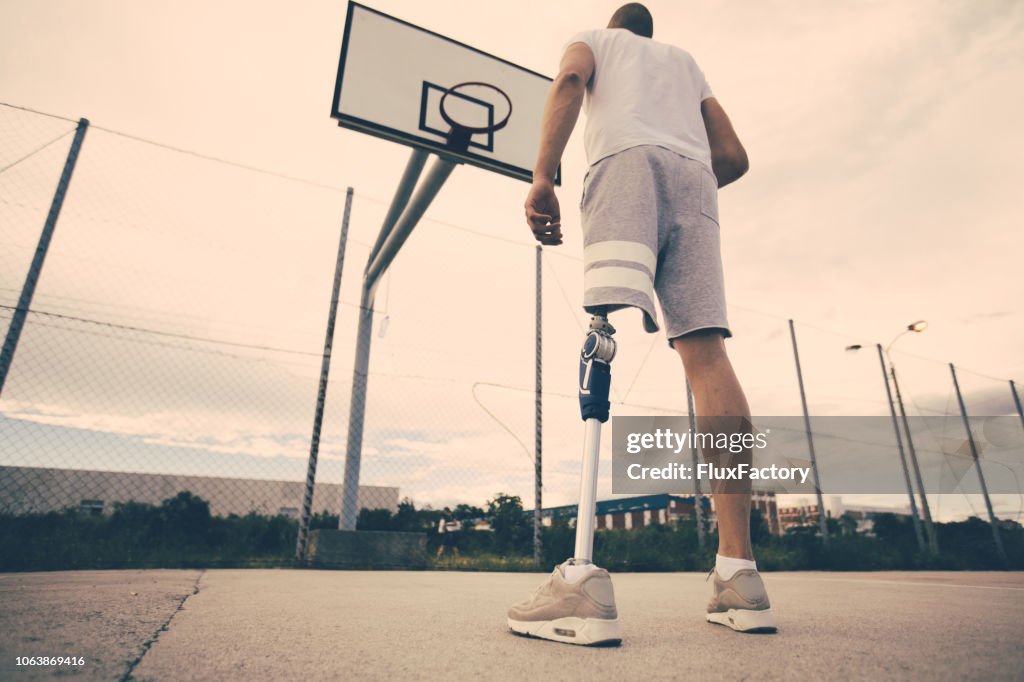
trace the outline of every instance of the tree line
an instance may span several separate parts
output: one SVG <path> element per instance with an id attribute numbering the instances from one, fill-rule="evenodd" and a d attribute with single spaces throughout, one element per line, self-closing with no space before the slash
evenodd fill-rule
<path id="1" fill-rule="evenodd" d="M 28 515 L 0 515 L 0 571 L 58 570 L 112 568 L 292 566 L 299 522 L 289 517 L 254 514 L 221 517 L 211 515 L 208 502 L 189 492 L 183 492 L 156 505 L 133 502 L 115 504 L 112 514 L 96 515 L 76 509 Z M 829 519 L 831 540 L 823 544 L 814 527 L 801 528 L 782 536 L 773 535 L 759 512 L 752 511 L 752 537 L 759 566 L 765 570 L 909 570 L 922 569 L 973 570 L 1024 569 L 1024 532 L 1019 524 L 1007 523 L 1001 531 L 1010 563 L 1003 565 L 996 554 L 989 525 L 977 518 L 936 525 L 941 552 L 936 558 L 919 553 L 910 518 L 893 514 L 876 514 L 872 535 L 858 534 L 849 519 Z M 614 571 L 705 571 L 713 565 L 717 537 L 710 531 L 701 550 L 694 523 L 683 521 L 671 524 L 658 524 L 630 530 L 601 530 L 595 535 L 594 562 Z M 518 496 L 499 493 L 481 507 L 461 503 L 452 509 L 453 516 L 464 523 L 455 540 L 461 552 L 459 569 L 528 568 L 533 554 L 533 522 Z M 436 528 L 443 512 L 404 499 L 394 511 L 361 509 L 356 529 L 427 533 L 429 557 L 441 540 Z M 557 520 L 542 529 L 542 568 L 547 570 L 572 554 L 576 530 L 564 521 Z M 330 529 L 338 527 L 338 516 L 324 513 L 312 516 L 311 529 Z M 473 530 L 478 521 L 485 521 L 489 530 Z"/>

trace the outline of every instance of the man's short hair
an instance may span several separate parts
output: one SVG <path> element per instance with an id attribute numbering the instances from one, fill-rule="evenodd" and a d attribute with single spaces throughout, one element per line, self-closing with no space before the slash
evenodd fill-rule
<path id="1" fill-rule="evenodd" d="M 628 3 L 616 10 L 608 24 L 608 28 L 623 28 L 641 36 L 651 38 L 653 34 L 653 19 L 649 10 L 642 3 Z"/>

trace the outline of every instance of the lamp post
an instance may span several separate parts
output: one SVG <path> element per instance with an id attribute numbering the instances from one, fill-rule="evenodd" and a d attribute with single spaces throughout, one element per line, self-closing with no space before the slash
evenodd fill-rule
<path id="1" fill-rule="evenodd" d="M 922 553 L 927 549 L 912 485 L 898 421 L 889 380 L 888 372 L 883 355 L 883 350 L 881 344 L 875 344 L 883 376 L 887 399 L 899 453 L 900 461 L 908 494 L 911 516 L 919 549 Z M 859 344 L 846 346 L 847 351 L 856 352 L 863 347 Z"/>
<path id="2" fill-rule="evenodd" d="M 884 352 L 889 364 L 889 369 L 906 436 L 907 444 L 918 490 L 921 498 L 921 505 L 930 553 L 934 555 L 938 555 L 938 543 L 925 490 L 906 412 L 893 361 L 891 355 L 891 348 L 899 339 L 909 333 L 921 333 L 927 328 L 928 324 L 925 320 L 919 320 L 910 324 L 887 345 Z"/>

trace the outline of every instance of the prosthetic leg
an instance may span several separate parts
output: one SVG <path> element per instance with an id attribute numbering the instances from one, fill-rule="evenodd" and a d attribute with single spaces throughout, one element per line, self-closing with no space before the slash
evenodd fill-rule
<path id="1" fill-rule="evenodd" d="M 620 643 L 621 635 L 611 578 L 607 571 L 593 565 L 592 557 L 601 426 L 609 417 L 610 363 L 615 354 L 616 345 L 612 338 L 615 330 L 609 323 L 605 314 L 596 314 L 591 318 L 590 328 L 580 356 L 579 393 L 582 416 L 586 424 L 580 501 L 578 509 L 574 556 L 556 568 L 547 582 L 526 601 L 512 606 L 508 612 L 508 624 L 511 632 L 555 641 L 583 645 L 603 645 Z"/>
<path id="2" fill-rule="evenodd" d="M 609 396 L 611 375 L 610 364 L 616 353 L 616 344 L 612 337 L 615 331 L 603 312 L 591 317 L 590 328 L 581 352 L 579 371 L 579 398 L 582 418 L 585 423 L 584 450 L 576 530 L 576 539 L 573 563 L 578 565 L 592 563 L 593 541 L 595 528 L 596 492 L 602 424 L 608 420 L 610 407 Z"/>

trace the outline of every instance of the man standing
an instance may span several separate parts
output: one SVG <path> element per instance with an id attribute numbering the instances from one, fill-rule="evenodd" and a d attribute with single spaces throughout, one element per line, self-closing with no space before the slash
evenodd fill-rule
<path id="1" fill-rule="evenodd" d="M 460 553 L 457 544 L 457 535 L 462 529 L 462 524 L 457 520 L 449 507 L 445 507 L 439 520 L 438 531 L 441 537 L 441 542 L 438 547 L 435 560 L 440 560 L 447 548 L 457 561 L 460 557 Z"/>
<path id="2" fill-rule="evenodd" d="M 641 310 L 646 331 L 660 330 L 653 301 L 656 294 L 662 308 L 665 330 L 672 348 L 678 353 L 694 393 L 699 432 L 750 432 L 750 410 L 725 350 L 724 339 L 731 336 L 726 315 L 719 235 L 717 189 L 738 179 L 749 169 L 745 150 L 693 58 L 686 51 L 653 40 L 653 19 L 645 6 L 632 2 L 617 9 L 605 30 L 586 31 L 573 37 L 564 54 L 545 106 L 538 159 L 524 210 L 536 240 L 545 245 L 561 245 L 560 209 L 552 181 L 582 106 L 587 114 L 585 145 L 589 167 L 580 204 L 584 242 L 584 307 L 590 312 L 604 314 L 630 306 Z M 532 597 L 508 610 L 509 627 L 515 632 L 575 644 L 602 644 L 621 640 L 611 579 L 605 569 L 571 559 L 556 568 L 549 579 Z M 750 537 L 750 482 L 713 485 L 712 491 L 718 519 L 719 545 L 714 574 L 714 592 L 706 612 L 706 620 L 742 631 L 774 631 L 775 622 L 765 588 L 753 558 Z M 704 450 L 704 459 L 719 464 L 729 454 Z M 750 462 L 750 450 L 727 463 Z"/>

